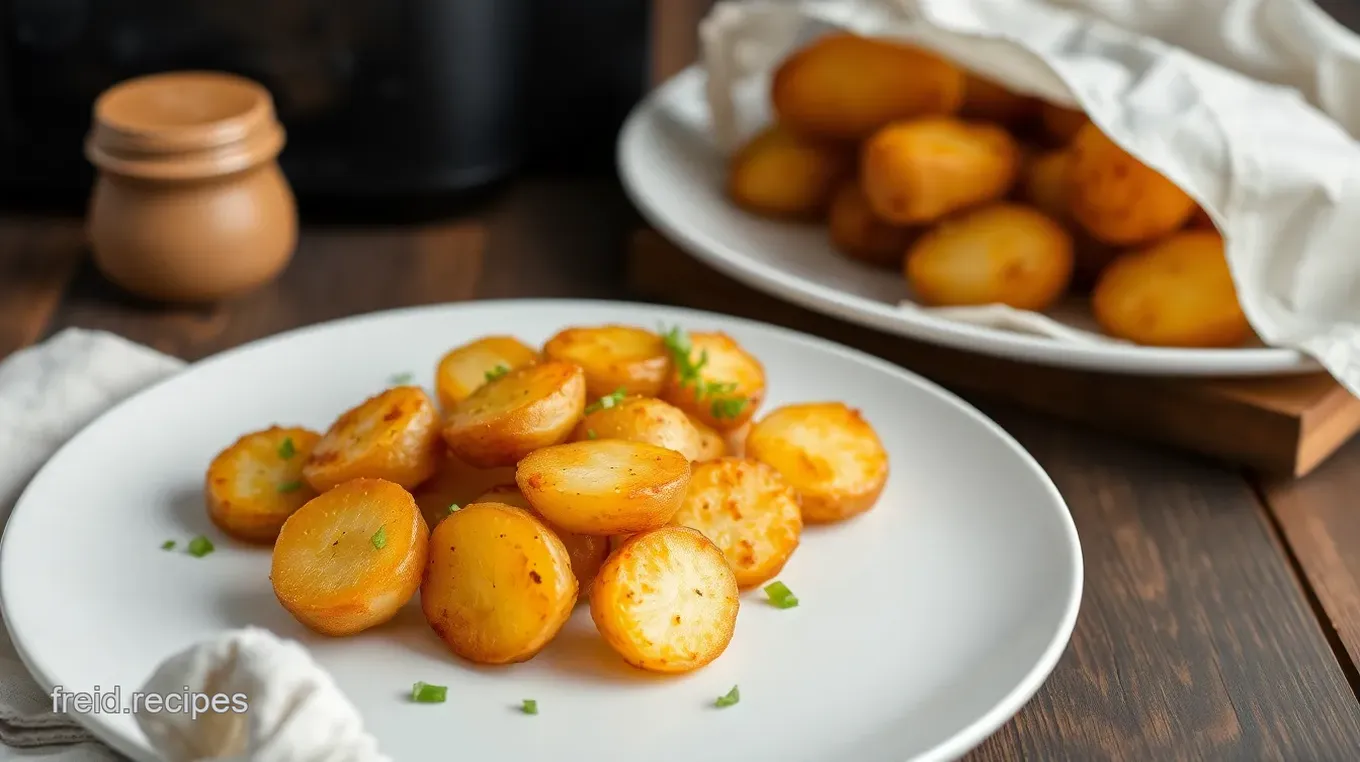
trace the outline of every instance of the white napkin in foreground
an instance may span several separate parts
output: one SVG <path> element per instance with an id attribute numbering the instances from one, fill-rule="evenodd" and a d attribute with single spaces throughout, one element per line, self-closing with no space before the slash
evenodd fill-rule
<path id="1" fill-rule="evenodd" d="M 250 710 L 243 714 L 206 714 L 193 721 L 188 714 L 139 714 L 136 719 L 155 749 L 170 762 L 215 758 L 261 762 L 389 762 L 363 728 L 357 710 L 299 644 L 280 640 L 266 631 L 251 628 L 229 632 L 166 659 L 144 685 L 125 689 L 168 694 L 189 691 L 245 695 Z M 24 487 L 61 445 L 101 413 L 132 394 L 179 371 L 183 362 L 107 333 L 68 329 L 41 345 L 25 349 L 0 362 L 0 525 L 4 525 Z M 52 713 L 52 699 L 33 680 L 19 660 L 4 628 L 0 628 L 0 759 L 37 759 L 46 762 L 116 762 L 123 758 L 95 740 L 68 716 Z"/>

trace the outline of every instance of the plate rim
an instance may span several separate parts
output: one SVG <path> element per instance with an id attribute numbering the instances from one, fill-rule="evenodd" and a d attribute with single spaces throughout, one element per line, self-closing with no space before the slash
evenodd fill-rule
<path id="1" fill-rule="evenodd" d="M 1324 371 L 1322 365 L 1299 350 L 1281 347 L 1196 349 L 1131 345 L 1069 344 L 1035 336 L 958 322 L 929 314 L 899 312 L 891 306 L 793 275 L 745 255 L 738 246 L 729 245 L 700 229 L 674 224 L 648 187 L 632 157 L 634 151 L 643 150 L 645 128 L 657 121 L 665 102 L 705 73 L 694 63 L 662 83 L 635 105 L 623 123 L 614 151 L 622 188 L 646 221 L 695 258 L 743 284 L 793 304 L 855 324 L 957 350 L 1038 365 L 1140 376 L 1252 377 L 1297 375 Z"/>
<path id="2" fill-rule="evenodd" d="M 348 325 L 427 313 L 431 315 L 488 309 L 579 308 L 635 308 L 643 312 L 661 312 L 720 322 L 769 333 L 796 344 L 838 355 L 898 378 L 943 401 L 999 439 L 1035 478 L 1051 500 L 1069 556 L 1068 571 L 1069 581 L 1061 616 L 1044 650 L 1020 680 L 987 710 L 952 735 L 914 757 L 908 762 L 947 762 L 978 746 L 1022 709 L 1049 678 L 1070 642 L 1081 606 L 1084 588 L 1084 555 L 1074 519 L 1060 491 L 1033 455 L 999 424 L 959 395 L 912 371 L 871 354 L 825 338 L 762 321 L 691 308 L 623 300 L 536 298 L 520 298 L 465 301 L 413 306 L 363 313 L 293 328 L 232 347 L 193 362 L 114 404 L 71 436 L 41 466 L 22 490 L 0 536 L 0 617 L 22 664 L 47 695 L 61 683 L 33 657 L 11 618 L 10 589 L 22 583 L 5 581 L 22 577 L 3 573 L 9 563 L 13 521 L 31 502 L 32 489 L 74 443 L 119 410 L 200 369 L 231 361 L 236 355 L 319 331 L 340 329 Z M 115 715 L 71 712 L 67 714 L 96 738 L 133 760 L 155 762 L 159 759 L 144 737 L 126 737 L 104 719 Z"/>

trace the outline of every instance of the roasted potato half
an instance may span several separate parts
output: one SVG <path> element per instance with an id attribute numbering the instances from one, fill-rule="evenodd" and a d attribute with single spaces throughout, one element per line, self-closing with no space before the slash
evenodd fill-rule
<path id="1" fill-rule="evenodd" d="M 690 527 L 701 532 L 721 549 L 735 575 L 739 587 L 745 589 L 764 583 L 779 573 L 799 545 L 803 526 L 798 495 L 773 468 L 757 461 L 738 458 L 724 458 L 695 465 L 686 497 L 672 520 L 673 524 Z"/>
<path id="2" fill-rule="evenodd" d="M 628 395 L 656 396 L 664 384 L 669 368 L 669 357 L 662 338 L 654 332 L 632 326 L 606 325 L 606 326 L 569 328 L 553 336 L 544 346 L 544 354 L 548 359 L 577 364 L 584 371 L 588 397 L 597 398 L 622 390 Z"/>
<path id="3" fill-rule="evenodd" d="M 1088 124 L 1081 129 L 1071 143 L 1068 170 L 1069 203 L 1073 218 L 1096 239 L 1111 245 L 1134 246 L 1150 243 L 1184 227 L 1196 207 L 1195 202 L 1170 180 L 1124 151 L 1093 124 Z"/>
<path id="4" fill-rule="evenodd" d="M 964 73 L 939 55 L 903 43 L 844 34 L 831 34 L 819 39 L 786 58 L 773 74 L 771 96 L 777 119 L 799 133 L 835 140 L 854 141 L 865 138 L 877 129 L 893 121 L 955 112 L 963 100 Z"/>
<path id="5" fill-rule="evenodd" d="M 721 550 L 696 530 L 684 527 L 665 527 L 634 535 L 608 558 L 597 577 L 590 596 L 590 612 L 598 630 L 607 643 L 631 665 L 651 672 L 682 673 L 701 668 L 721 655 L 733 637 L 739 606 L 738 583 Z"/>
<path id="6" fill-rule="evenodd" d="M 706 423 L 691 414 L 687 414 L 690 422 L 694 425 L 700 436 L 698 449 L 693 460 L 698 461 L 710 460 L 730 454 L 725 436 L 716 431 Z"/>
<path id="7" fill-rule="evenodd" d="M 528 455 L 517 466 L 515 481 L 536 511 L 552 524 L 571 532 L 603 536 L 642 531 L 662 526 L 669 522 L 683 498 L 690 476 L 690 459 L 676 451 L 650 444 L 614 439 L 598 439 L 543 448 Z"/>
<path id="8" fill-rule="evenodd" d="M 967 119 L 1000 123 L 1013 129 L 1024 126 L 1039 114 L 1041 102 L 1033 98 L 1018 94 L 997 83 L 979 75 L 967 74 L 966 79 L 964 97 L 960 115 Z"/>
<path id="9" fill-rule="evenodd" d="M 797 219 L 819 219 L 825 214 L 832 195 L 841 180 L 853 172 L 854 152 L 852 148 L 799 135 L 778 124 L 757 134 L 732 157 L 729 167 L 727 192 L 739 207 L 763 216 Z"/>
<path id="10" fill-rule="evenodd" d="M 823 523 L 848 518 L 868 510 L 876 503 L 886 483 L 889 471 L 888 456 L 872 426 L 855 410 L 839 402 L 788 405 L 775 410 L 754 425 L 747 441 L 747 456 L 775 468 L 800 495 L 804 522 Z"/>
<path id="11" fill-rule="evenodd" d="M 262 544 L 273 544 L 286 518 L 317 494 L 302 477 L 302 466 L 321 435 L 304 428 L 274 426 L 269 429 L 244 435 L 214 458 L 207 471 L 205 481 L 205 497 L 209 518 L 226 534 L 243 541 Z"/>
<path id="12" fill-rule="evenodd" d="M 692 461 L 699 460 L 704 448 L 701 434 L 689 416 L 675 406 L 658 399 L 646 397 L 630 397 L 615 405 L 594 410 L 585 416 L 572 435 L 573 441 L 586 441 L 596 439 L 618 439 L 651 444 L 677 451 Z"/>
<path id="13" fill-rule="evenodd" d="M 303 468 L 303 477 L 317 492 L 323 492 L 340 483 L 358 478 L 385 479 L 409 489 L 431 477 L 437 465 L 439 442 L 439 415 L 434 403 L 422 388 L 415 386 L 397 386 L 374 396 L 341 415 L 314 446 Z"/>
<path id="14" fill-rule="evenodd" d="M 449 411 L 486 383 L 508 372 L 534 363 L 539 360 L 539 352 L 511 336 L 488 336 L 456 348 L 445 354 L 438 364 L 436 371 L 436 390 L 439 402 L 445 411 Z"/>
<path id="15" fill-rule="evenodd" d="M 860 177 L 862 188 L 871 208 L 879 218 L 898 225 L 917 225 L 932 222 L 955 211 L 999 199 L 1006 195 L 1015 181 L 1020 167 L 1021 153 L 1014 139 L 1003 128 L 990 124 L 939 117 L 892 124 L 876 133 L 864 144 L 861 154 Z"/>
<path id="16" fill-rule="evenodd" d="M 577 598 L 578 588 L 567 549 L 557 536 L 529 511 L 501 503 L 471 503 L 435 526 L 421 590 L 421 607 L 430 626 L 455 654 L 477 664 L 502 664 L 526 661 L 538 653 L 559 631 L 569 617 Z"/>
<path id="17" fill-rule="evenodd" d="M 273 549 L 270 578 L 277 599 L 299 622 L 320 634 L 335 636 L 354 634 L 390 620 L 418 589 L 427 559 L 429 530 L 411 495 L 399 485 L 382 479 L 360 479 L 349 480 L 308 501 L 285 521 Z"/>
<path id="18" fill-rule="evenodd" d="M 579 596 L 585 596 L 600 567 L 610 552 L 609 537 L 586 535 L 569 532 L 553 525 L 536 512 L 517 485 L 512 482 L 493 488 L 477 498 L 474 503 L 500 503 L 531 511 L 553 531 L 562 542 L 570 557 L 572 570 L 578 582 Z"/>
<path id="19" fill-rule="evenodd" d="M 1090 119 L 1084 112 L 1048 103 L 1042 103 L 1040 107 L 1040 119 L 1046 135 L 1054 144 L 1062 146 L 1068 145 L 1081 129 L 1090 123 Z"/>
<path id="20" fill-rule="evenodd" d="M 896 270 L 900 268 L 907 248 L 920 233 L 920 228 L 897 225 L 884 221 L 873 212 L 857 180 L 851 180 L 842 184 L 832 201 L 828 215 L 829 236 L 834 247 L 849 258 L 872 266 Z"/>
<path id="21" fill-rule="evenodd" d="M 720 432 L 738 429 L 751 419 L 763 400 L 766 392 L 765 372 L 762 364 L 731 337 L 721 332 L 683 334 L 677 330 L 668 335 L 672 354 L 672 373 L 661 395 L 663 399 Z"/>
<path id="22" fill-rule="evenodd" d="M 1092 295 L 1093 315 L 1109 335 L 1144 345 L 1176 347 L 1230 347 L 1239 345 L 1251 336 L 1252 332 L 1240 306 L 1230 271 L 1225 258 L 1222 238 L 1214 231 L 1185 231 L 1174 235 L 1146 249 L 1121 255 L 1104 271 Z"/>
<path id="23" fill-rule="evenodd" d="M 472 502 L 489 489 L 514 480 L 514 468 L 510 466 L 484 469 L 471 466 L 442 447 L 434 476 L 411 491 L 428 524 L 432 527 L 448 515 L 452 506 L 461 506 Z"/>
<path id="24" fill-rule="evenodd" d="M 456 406 L 443 426 L 443 438 L 454 455 L 474 467 L 487 468 L 515 465 L 521 458 L 537 449 L 565 441 L 581 418 L 586 404 L 586 377 L 578 365 L 561 362 L 544 362 L 514 370 L 484 385 Z"/>
<path id="25" fill-rule="evenodd" d="M 904 266 L 907 281 L 922 304 L 945 306 L 1003 304 L 1026 310 L 1045 310 L 1064 294 L 1073 270 L 1073 246 L 1071 237 L 1061 225 L 1033 208 L 1005 202 L 965 212 L 940 223 L 911 247 Z"/>

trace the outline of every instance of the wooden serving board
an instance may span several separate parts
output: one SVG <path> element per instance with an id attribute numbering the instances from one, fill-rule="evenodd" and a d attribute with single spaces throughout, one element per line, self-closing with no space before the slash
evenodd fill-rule
<path id="1" fill-rule="evenodd" d="M 755 291 L 691 258 L 654 231 L 644 230 L 636 233 L 629 247 L 628 274 L 630 288 L 646 298 L 762 320 L 819 335 L 871 352 L 958 391 L 1005 402 L 1136 437 L 1179 447 L 1273 475 L 1298 477 L 1311 471 L 1360 430 L 1360 402 L 1325 374 L 1255 379 L 1173 379 L 1114 375 L 1026 364 L 925 344 L 823 316 Z"/>

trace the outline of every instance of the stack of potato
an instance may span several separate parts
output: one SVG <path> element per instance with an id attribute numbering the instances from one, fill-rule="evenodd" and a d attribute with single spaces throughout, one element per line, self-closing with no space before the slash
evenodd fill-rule
<path id="1" fill-rule="evenodd" d="M 727 192 L 739 206 L 767 217 L 827 222 L 834 248 L 855 261 L 901 269 L 918 302 L 934 306 L 1001 304 L 1042 312 L 1070 292 L 1089 293 L 1094 317 L 1107 334 L 1141 344 L 1189 347 L 1234 347 L 1250 336 L 1223 253 L 1223 241 L 1208 216 L 1184 191 L 1110 141 L 1084 114 L 1014 93 L 929 52 L 903 43 L 833 33 L 790 55 L 774 73 L 771 96 L 776 121 L 742 148 L 731 161 Z"/>

